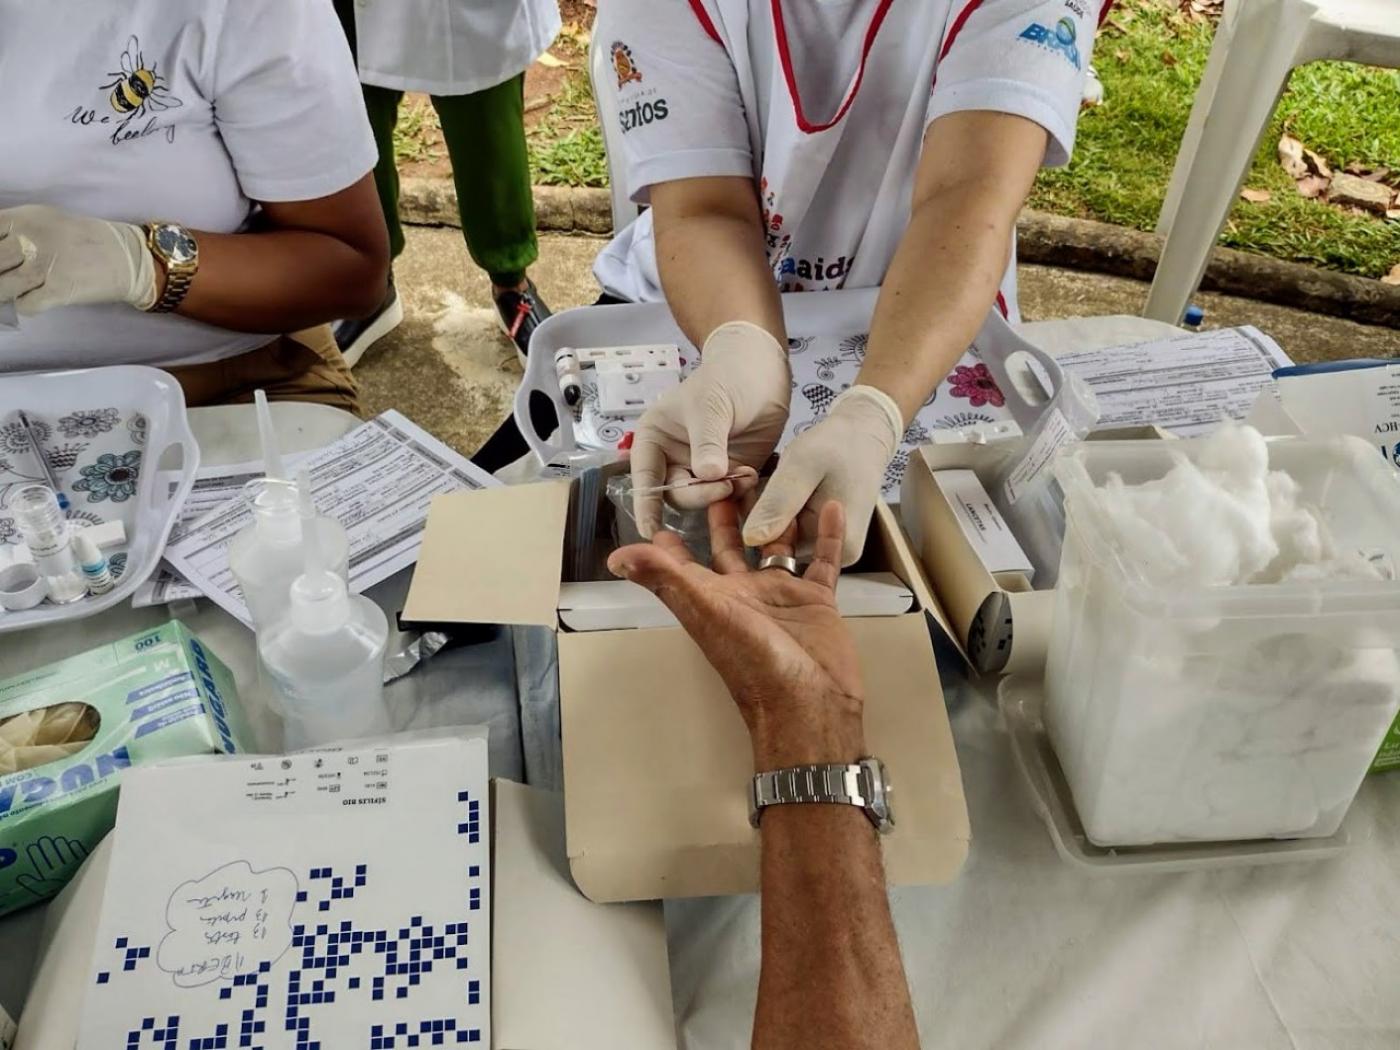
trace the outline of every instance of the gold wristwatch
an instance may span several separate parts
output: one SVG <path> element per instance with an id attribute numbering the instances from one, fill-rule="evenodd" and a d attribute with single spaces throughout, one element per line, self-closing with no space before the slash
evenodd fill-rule
<path id="1" fill-rule="evenodd" d="M 153 313 L 173 312 L 184 299 L 198 269 L 199 255 L 197 242 L 186 228 L 177 224 L 165 222 L 153 222 L 145 226 L 148 247 L 152 254 L 163 263 L 166 273 L 165 294 L 147 310 Z"/>

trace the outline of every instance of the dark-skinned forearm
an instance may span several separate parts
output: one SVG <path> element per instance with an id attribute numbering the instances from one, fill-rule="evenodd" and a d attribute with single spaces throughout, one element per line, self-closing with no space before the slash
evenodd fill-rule
<path id="1" fill-rule="evenodd" d="M 918 1041 L 900 951 L 890 914 L 878 835 L 866 815 L 851 805 L 789 804 L 766 807 L 761 818 L 762 967 L 753 1039 L 755 1050 L 917 1049 Z M 756 771 L 767 771 L 799 765 L 856 762 L 869 753 L 864 736 L 861 696 L 832 693 L 799 706 L 790 697 L 760 698 L 740 706 L 753 713 L 750 728 Z"/>
<path id="2" fill-rule="evenodd" d="M 919 1042 L 897 939 L 890 913 L 878 836 L 866 816 L 857 808 L 841 805 L 801 804 L 768 807 L 762 818 L 762 969 L 753 1037 L 754 1050 L 861 1050 L 917 1050 Z"/>
<path id="3" fill-rule="evenodd" d="M 192 231 L 199 245 L 199 271 L 178 311 L 183 316 L 235 331 L 278 333 L 294 331 L 341 318 L 361 316 L 375 309 L 384 295 L 387 255 L 354 246 L 325 233 L 299 230 L 274 230 L 254 233 L 220 234 Z M 165 275 L 161 265 L 156 266 L 158 294 L 163 291 Z"/>

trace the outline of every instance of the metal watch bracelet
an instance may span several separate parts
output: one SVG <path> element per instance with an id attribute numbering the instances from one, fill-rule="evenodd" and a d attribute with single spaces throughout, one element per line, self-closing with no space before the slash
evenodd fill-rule
<path id="1" fill-rule="evenodd" d="M 859 807 L 881 833 L 885 833 L 892 829 L 894 821 L 890 805 L 891 789 L 883 764 L 876 758 L 862 758 L 858 764 L 819 764 L 798 766 L 759 773 L 753 778 L 750 794 L 750 823 L 757 828 L 764 809 L 773 805 L 806 803 L 843 804 Z"/>

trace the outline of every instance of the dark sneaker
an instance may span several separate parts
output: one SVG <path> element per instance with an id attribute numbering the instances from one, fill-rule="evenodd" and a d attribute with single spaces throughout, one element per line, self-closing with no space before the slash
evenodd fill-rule
<path id="1" fill-rule="evenodd" d="M 403 308 L 391 277 L 385 298 L 377 309 L 365 318 L 339 321 L 334 328 L 335 339 L 348 366 L 353 367 L 369 347 L 397 327 L 403 320 Z"/>
<path id="2" fill-rule="evenodd" d="M 551 312 L 541 298 L 533 281 L 527 279 L 525 291 L 506 291 L 494 300 L 503 330 L 515 343 L 521 364 L 525 368 L 530 339 L 535 329 L 546 319 L 551 316 Z"/>

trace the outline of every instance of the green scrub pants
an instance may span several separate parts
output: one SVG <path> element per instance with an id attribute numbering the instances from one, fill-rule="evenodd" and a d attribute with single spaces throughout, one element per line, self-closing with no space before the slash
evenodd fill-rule
<path id="1" fill-rule="evenodd" d="M 438 115 L 452 168 L 463 232 L 470 255 L 497 286 L 509 288 L 519 285 L 538 256 L 528 159 L 524 129 L 524 74 L 490 88 L 467 95 L 430 96 Z M 392 257 L 397 258 L 405 246 L 399 215 L 399 179 L 392 140 L 403 92 L 362 84 L 364 100 L 380 158 L 373 174 L 390 236 Z M 357 44 L 352 0 L 335 0 L 335 7 L 354 52 Z"/>

